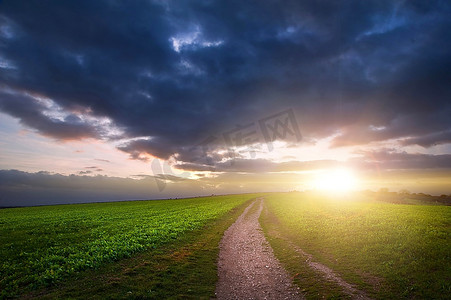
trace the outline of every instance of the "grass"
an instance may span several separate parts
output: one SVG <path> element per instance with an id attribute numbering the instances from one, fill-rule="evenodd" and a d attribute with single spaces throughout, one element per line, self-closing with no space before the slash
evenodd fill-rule
<path id="1" fill-rule="evenodd" d="M 267 210 L 260 219 L 266 234 L 276 254 L 309 298 L 336 298 L 343 297 L 338 287 L 317 278 L 300 259 L 296 259 L 296 254 L 290 246 L 291 242 L 314 256 L 315 260 L 333 269 L 347 281 L 366 291 L 371 296 L 382 299 L 420 298 L 447 299 L 451 292 L 450 228 L 451 222 L 451 207 L 435 205 L 415 205 L 395 204 L 376 201 L 363 195 L 353 198 L 330 197 L 304 193 L 290 193 L 286 194 L 271 194 L 266 197 Z M 302 276 L 295 276 L 298 272 Z"/>
<path id="2" fill-rule="evenodd" d="M 276 256 L 291 276 L 294 283 L 301 288 L 301 292 L 305 297 L 307 299 L 335 299 L 346 298 L 346 294 L 342 292 L 340 287 L 332 282 L 326 281 L 313 270 L 308 265 L 303 256 L 296 252 L 290 243 L 291 241 L 285 235 L 280 232 L 280 228 L 281 224 L 274 214 L 265 207 L 260 218 L 260 223 L 267 239 L 271 246 Z"/>
<path id="3" fill-rule="evenodd" d="M 149 250 L 117 262 L 107 263 L 98 268 L 77 273 L 75 277 L 53 286 L 30 293 L 25 298 L 54 299 L 159 299 L 209 299 L 214 296 L 215 287 L 217 279 L 217 272 L 216 263 L 219 250 L 218 246 L 224 232 L 239 216 L 251 201 L 246 201 L 228 212 L 221 217 L 210 221 L 202 228 L 188 232 L 181 237 L 156 249 Z"/>
<path id="4" fill-rule="evenodd" d="M 238 217 L 256 195 L 249 194 L 173 200 L 126 202 L 5 209 L 0 211 L 0 282 L 1 298 L 78 299 L 209 299 L 213 297 L 217 278 L 216 263 L 219 251 L 218 246 L 224 232 Z M 314 260 L 332 269 L 348 282 L 365 291 L 369 296 L 380 299 L 447 299 L 451 293 L 451 262 L 450 258 L 451 206 L 424 204 L 436 204 L 416 198 L 395 199 L 397 204 L 393 204 L 379 194 L 360 194 L 350 198 L 304 193 L 265 194 L 265 207 L 260 219 L 265 234 L 279 259 L 308 299 L 340 299 L 349 297 L 338 284 L 325 280 L 308 266 L 304 257 L 295 251 L 293 244 L 314 256 Z"/>
<path id="5" fill-rule="evenodd" d="M 43 297 L 49 293 L 57 296 L 65 294 L 80 298 L 93 297 L 93 291 L 110 298 L 139 295 L 149 297 L 161 295 L 163 286 L 171 286 L 170 293 L 178 291 L 175 287 L 178 283 L 185 281 L 193 283 L 185 285 L 185 292 L 190 294 L 188 286 L 195 287 L 197 281 L 201 287 L 193 289 L 198 293 L 211 295 L 212 280 L 216 281 L 215 263 L 217 246 L 224 227 L 229 220 L 230 212 L 256 195 L 241 195 L 155 201 L 143 201 L 5 209 L 0 211 L 0 254 L 2 258 L 0 278 L 1 297 L 10 297 L 27 293 L 33 290 L 41 290 L 39 294 L 28 295 Z M 193 258 L 198 264 L 198 273 L 190 271 Z M 56 290 L 50 288 L 42 292 L 42 287 L 59 286 Z M 72 285 L 62 286 L 67 282 L 76 282 Z M 136 278 L 141 278 L 141 284 L 137 284 Z M 79 289 L 80 284 L 86 288 Z M 205 240 L 208 235 L 211 239 Z"/>

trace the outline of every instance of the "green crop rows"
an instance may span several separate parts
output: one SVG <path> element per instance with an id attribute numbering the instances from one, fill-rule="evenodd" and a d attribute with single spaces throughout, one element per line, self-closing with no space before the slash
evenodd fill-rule
<path id="1" fill-rule="evenodd" d="M 142 201 L 37 207 L 6 209 L 0 210 L 0 255 L 1 259 L 0 272 L 0 298 L 17 295 L 27 290 L 52 284 L 76 272 L 90 268 L 95 268 L 106 262 L 113 261 L 130 256 L 134 253 L 157 247 L 191 230 L 199 228 L 211 220 L 219 217 L 252 197 L 252 195 L 236 195 L 174 200 Z"/>

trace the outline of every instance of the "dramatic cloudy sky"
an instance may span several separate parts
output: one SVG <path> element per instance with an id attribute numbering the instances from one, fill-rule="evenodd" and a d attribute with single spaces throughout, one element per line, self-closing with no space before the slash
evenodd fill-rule
<path id="1" fill-rule="evenodd" d="M 364 188 L 406 189 L 438 194 L 451 192 L 451 20 L 451 6 L 448 1 L 176 1 L 5 1 L 0 3 L 0 204 L 9 205 L 154 198 L 263 190 L 287 190 L 308 188 L 309 175 L 336 167 L 351 168 L 358 173 Z"/>

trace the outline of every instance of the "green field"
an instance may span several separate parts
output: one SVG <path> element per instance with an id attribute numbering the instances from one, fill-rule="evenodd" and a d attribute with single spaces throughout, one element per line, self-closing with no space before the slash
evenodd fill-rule
<path id="1" fill-rule="evenodd" d="M 0 210 L 0 255 L 1 259 L 0 272 L 0 283 L 1 297 L 8 297 L 55 284 L 86 269 L 97 269 L 104 264 L 131 256 L 136 253 L 158 248 L 174 240 L 179 239 L 185 234 L 201 228 L 213 220 L 220 218 L 233 209 L 256 195 L 247 195 L 222 196 L 173 200 L 124 202 L 50 206 L 6 209 Z"/>
<path id="2" fill-rule="evenodd" d="M 224 232 L 240 215 L 256 194 L 237 195 L 171 200 L 119 202 L 4 209 L 0 210 L 0 298 L 17 297 L 52 299 L 58 298 L 97 299 L 112 299 L 131 298 L 135 299 L 196 298 L 208 299 L 213 296 L 217 279 L 216 262 L 219 250 L 218 246 Z M 291 275 L 307 299 L 349 298 L 340 286 L 326 280 L 310 268 L 294 247 L 298 247 L 312 256 L 314 260 L 330 268 L 346 281 L 354 285 L 371 297 L 379 299 L 447 299 L 451 293 L 451 207 L 434 202 L 396 198 L 395 204 L 384 194 L 357 194 L 352 197 L 334 196 L 294 192 L 264 194 L 265 202 L 260 222 L 276 256 Z"/>
<path id="3" fill-rule="evenodd" d="M 378 201 L 361 193 L 353 198 L 325 196 L 303 193 L 289 193 L 287 194 L 274 194 L 266 196 L 266 212 L 260 220 L 277 255 L 293 275 L 300 273 L 296 281 L 306 293 L 307 298 L 341 297 L 340 289 L 332 284 L 325 286 L 324 281 L 306 267 L 294 253 L 290 246 L 294 244 L 313 256 L 315 260 L 333 269 L 347 281 L 356 285 L 367 292 L 371 297 L 397 299 L 403 298 L 432 299 L 449 299 L 451 292 L 451 206 L 437 205 L 418 205 L 396 204 Z"/>

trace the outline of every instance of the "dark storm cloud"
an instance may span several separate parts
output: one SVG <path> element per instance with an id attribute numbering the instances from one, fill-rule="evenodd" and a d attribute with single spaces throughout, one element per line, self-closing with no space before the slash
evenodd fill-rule
<path id="1" fill-rule="evenodd" d="M 45 114 L 46 107 L 42 104 L 36 102 L 32 96 L 26 95 L 19 95 L 12 93 L 4 93 L 0 92 L 0 109 L 5 112 L 19 119 L 21 123 L 38 131 L 39 133 L 60 139 L 77 139 L 91 137 L 97 138 L 100 137 L 95 128 L 79 120 L 76 116 L 68 117 L 62 120 L 53 118 Z"/>
<path id="2" fill-rule="evenodd" d="M 142 140 L 138 140 L 132 141 L 123 146 L 119 146 L 118 149 L 119 149 L 130 154 L 131 159 L 138 159 L 146 161 L 150 158 L 143 156 L 139 156 L 143 153 L 150 153 L 155 156 L 164 159 L 168 159 L 171 154 L 175 152 L 174 146 L 165 138 L 158 138 L 160 137 L 150 140 L 146 139 Z"/>
<path id="3" fill-rule="evenodd" d="M 413 138 L 409 138 L 405 140 L 402 141 L 402 144 L 407 145 L 415 145 L 413 144 L 419 145 L 425 147 L 429 147 L 435 145 L 442 144 L 451 143 L 451 130 L 449 131 L 444 131 L 430 134 Z"/>
<path id="4" fill-rule="evenodd" d="M 402 169 L 447 169 L 451 168 L 451 154 L 435 155 L 417 153 L 413 154 L 404 152 L 398 152 L 392 149 L 383 149 L 385 150 L 373 151 L 363 151 L 359 153 L 363 156 L 351 160 L 350 163 L 351 163 L 364 169 L 377 169 L 381 170 Z"/>
<path id="5" fill-rule="evenodd" d="M 305 138 L 320 138 L 341 132 L 334 142 L 334 146 L 354 145 L 396 138 L 429 139 L 418 144 L 426 146 L 449 141 L 440 134 L 451 129 L 450 59 L 451 47 L 448 35 L 451 28 L 450 5 L 444 1 L 330 1 L 326 2 L 310 1 L 200 1 L 194 2 L 124 1 L 3 1 L 0 5 L 0 86 L 14 93 L 0 95 L 1 109 L 20 119 L 22 123 L 42 133 L 59 139 L 93 137 L 104 138 L 107 134 L 95 124 L 79 122 L 77 115 L 61 120 L 50 120 L 42 113 L 44 108 L 32 101 L 23 102 L 24 94 L 45 96 L 67 111 L 87 110 L 92 117 L 107 117 L 124 132 L 118 138 L 152 137 L 147 140 L 135 140 L 119 147 L 133 158 L 143 159 L 142 152 L 165 159 L 177 153 L 180 160 L 189 163 L 198 159 L 187 150 L 208 136 L 288 108 L 295 109 Z"/>
<path id="6" fill-rule="evenodd" d="M 356 156 L 347 161 L 325 160 L 301 161 L 294 160 L 283 162 L 276 162 L 265 159 L 249 159 L 239 158 L 217 163 L 210 165 L 195 163 L 181 163 L 174 166 L 178 169 L 189 171 L 233 172 L 252 173 L 277 172 L 294 172 L 327 169 L 350 166 L 363 170 L 369 170 L 373 169 L 382 170 L 428 169 L 447 169 L 451 168 L 451 154 L 440 155 L 422 154 L 412 154 L 404 152 L 398 152 L 392 149 L 384 149 L 377 151 L 361 151 L 355 152 Z"/>

